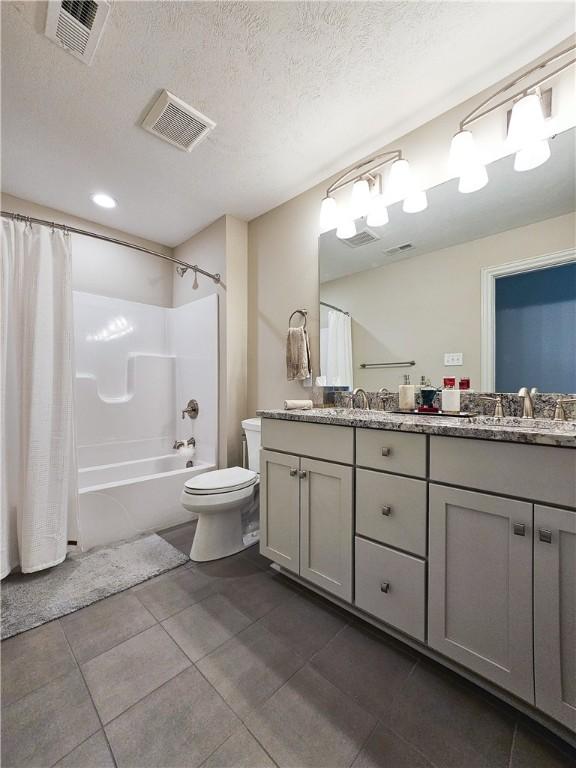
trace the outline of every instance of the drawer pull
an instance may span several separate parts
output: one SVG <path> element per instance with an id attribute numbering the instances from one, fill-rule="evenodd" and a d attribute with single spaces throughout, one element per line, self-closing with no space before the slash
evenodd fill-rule
<path id="1" fill-rule="evenodd" d="M 381 450 L 382 455 L 383 457 L 387 457 L 391 455 L 392 451 L 393 450 L 389 447 L 383 447 Z"/>
<path id="2" fill-rule="evenodd" d="M 301 470 L 300 469 L 299 476 L 301 479 L 305 479 L 307 476 L 307 471 L 305 470 Z"/>
<path id="3" fill-rule="evenodd" d="M 391 514 L 392 510 L 391 506 L 384 505 L 381 509 L 381 515 L 389 517 Z"/>
<path id="4" fill-rule="evenodd" d="M 523 536 L 527 535 L 526 534 L 526 528 L 525 524 L 519 523 L 513 523 L 513 531 L 514 535 Z"/>
<path id="5" fill-rule="evenodd" d="M 380 586 L 380 588 L 381 592 L 386 593 L 388 593 L 390 590 L 390 583 L 388 582 L 382 582 Z"/>
<path id="6" fill-rule="evenodd" d="M 539 535 L 539 540 L 542 542 L 547 543 L 551 543 L 552 541 L 552 531 L 551 531 L 547 529 L 539 529 L 538 533 Z"/>
<path id="7" fill-rule="evenodd" d="M 289 473 L 291 477 L 293 477 L 297 476 L 298 472 L 298 470 L 294 468 L 290 468 L 290 472 Z"/>

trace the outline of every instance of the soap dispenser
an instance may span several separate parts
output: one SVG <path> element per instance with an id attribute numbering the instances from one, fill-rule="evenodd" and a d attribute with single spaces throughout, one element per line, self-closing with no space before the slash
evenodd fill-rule
<path id="1" fill-rule="evenodd" d="M 405 374 L 403 378 L 404 383 L 399 385 L 399 410 L 415 410 L 415 386 L 410 383 L 410 374 Z"/>

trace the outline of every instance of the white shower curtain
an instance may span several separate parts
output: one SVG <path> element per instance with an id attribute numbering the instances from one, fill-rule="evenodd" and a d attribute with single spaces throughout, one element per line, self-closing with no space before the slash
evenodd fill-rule
<path id="1" fill-rule="evenodd" d="M 72 298 L 70 237 L 61 231 L 2 218 L 2 241 L 0 279 L 0 443 L 1 527 L 0 578 L 4 578 L 18 564 L 23 572 L 34 572 L 57 564 L 65 559 L 68 539 L 75 536 L 77 515 L 77 473 L 73 415 L 74 389 Z"/>
<path id="2" fill-rule="evenodd" d="M 351 317 L 343 312 L 331 310 L 328 313 L 327 347 L 326 362 L 326 381 L 328 385 L 348 387 L 353 388 L 353 370 L 351 324 Z"/>

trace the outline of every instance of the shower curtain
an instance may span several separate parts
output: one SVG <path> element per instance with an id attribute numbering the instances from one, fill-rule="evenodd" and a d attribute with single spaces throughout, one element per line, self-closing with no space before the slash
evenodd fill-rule
<path id="1" fill-rule="evenodd" d="M 328 385 L 348 387 L 353 388 L 353 370 L 351 324 L 351 317 L 342 312 L 330 310 L 328 314 L 327 346 L 326 361 L 326 380 Z"/>
<path id="2" fill-rule="evenodd" d="M 65 560 L 68 538 L 75 538 L 77 514 L 77 477 L 73 414 L 74 392 L 72 300 L 70 236 L 58 230 L 3 218 L 0 278 L 0 446 L 1 526 L 0 579 L 18 565 L 25 574 L 53 566 Z"/>

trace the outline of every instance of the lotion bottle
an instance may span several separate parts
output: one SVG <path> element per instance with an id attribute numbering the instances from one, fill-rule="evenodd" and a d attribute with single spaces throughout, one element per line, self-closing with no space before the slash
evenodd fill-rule
<path id="1" fill-rule="evenodd" d="M 404 374 L 404 383 L 399 385 L 399 410 L 415 410 L 415 386 L 410 383 L 410 378 L 409 374 Z"/>
<path id="2" fill-rule="evenodd" d="M 447 412 L 459 413 L 461 409 L 461 405 L 460 390 L 455 388 L 455 379 L 452 378 L 448 379 L 445 378 L 441 396 L 441 407 L 442 411 Z"/>

